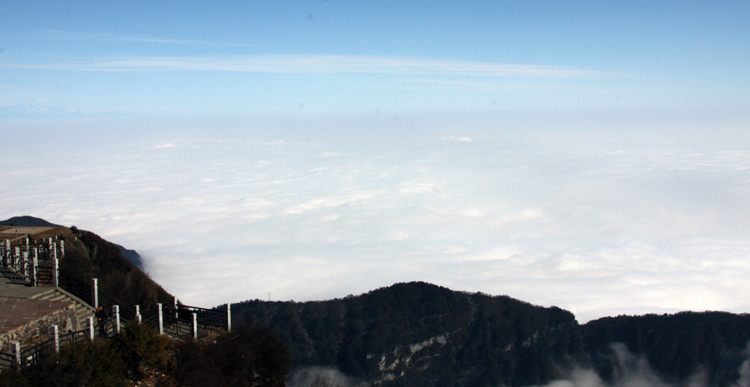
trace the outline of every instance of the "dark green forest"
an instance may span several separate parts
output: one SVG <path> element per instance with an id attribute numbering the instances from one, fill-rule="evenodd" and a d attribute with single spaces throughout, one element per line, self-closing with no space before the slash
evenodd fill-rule
<path id="1" fill-rule="evenodd" d="M 379 289 L 356 297 L 305 303 L 248 301 L 233 305 L 233 323 L 237 326 L 264 326 L 275 332 L 290 349 L 295 366 L 313 366 L 332 367 L 364 381 L 377 382 L 384 386 L 519 386 L 542 385 L 567 376 L 566 371 L 573 365 L 595 370 L 606 383 L 616 384 L 618 378 L 627 373 L 612 344 L 623 343 L 634 357 L 647 359 L 654 371 L 664 382 L 679 385 L 701 370 L 706 373 L 710 386 L 731 386 L 738 380 L 740 367 L 747 358 L 746 346 L 750 338 L 750 316 L 719 312 L 686 312 L 668 315 L 622 316 L 599 319 L 580 326 L 570 312 L 555 307 L 547 308 L 536 306 L 505 296 L 460 292 L 421 282 L 412 282 Z"/>
<path id="2" fill-rule="evenodd" d="M 582 337 L 591 360 L 605 381 L 612 381 L 619 371 L 617 362 L 612 361 L 613 355 L 612 343 L 623 343 L 631 353 L 647 357 L 652 368 L 668 383 L 678 383 L 687 379 L 699 370 L 705 371 L 713 385 L 724 386 L 733 384 L 739 377 L 739 368 L 749 355 L 746 350 L 750 337 L 750 315 L 744 314 L 740 315 L 723 312 L 683 312 L 676 314 L 608 317 L 592 321 L 582 326 Z"/>
<path id="3" fill-rule="evenodd" d="M 504 296 L 494 297 L 478 293 L 455 292 L 445 288 L 418 282 L 378 289 L 357 297 L 306 303 L 249 301 L 233 305 L 233 324 L 250 326 L 267 326 L 289 346 L 296 366 L 335 366 L 346 374 L 370 381 L 377 381 L 396 386 L 455 386 L 536 385 L 560 377 L 557 367 L 567 365 L 582 353 L 578 324 L 571 313 L 558 308 L 542 308 Z"/>

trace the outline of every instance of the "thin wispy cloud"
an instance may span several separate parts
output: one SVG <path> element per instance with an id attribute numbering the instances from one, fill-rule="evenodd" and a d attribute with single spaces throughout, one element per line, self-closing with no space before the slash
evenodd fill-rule
<path id="1" fill-rule="evenodd" d="M 623 76 L 617 73 L 561 66 L 437 60 L 416 58 L 380 56 L 322 55 L 252 55 L 248 56 L 194 57 L 162 56 L 143 56 L 89 59 L 43 63 L 3 63 L 0 67 L 10 68 L 82 71 L 212 71 L 299 74 L 335 74 L 339 73 L 460 76 L 530 78 L 602 78 Z"/>
<path id="2" fill-rule="evenodd" d="M 176 146 L 176 145 L 170 142 L 168 142 L 164 143 L 158 144 L 154 146 L 155 149 L 164 148 L 172 148 Z"/>
<path id="3" fill-rule="evenodd" d="M 459 141 L 466 142 L 470 142 L 473 140 L 469 137 L 463 137 L 445 136 L 447 137 L 442 137 L 441 140 Z"/>
<path id="4" fill-rule="evenodd" d="M 139 36 L 108 34 L 86 33 L 62 30 L 44 29 L 36 29 L 35 31 L 41 33 L 44 38 L 86 41 L 109 42 L 122 42 L 166 44 L 175 45 L 203 45 L 214 46 L 237 47 L 252 47 L 256 45 L 215 41 L 180 39 L 159 38 Z"/>

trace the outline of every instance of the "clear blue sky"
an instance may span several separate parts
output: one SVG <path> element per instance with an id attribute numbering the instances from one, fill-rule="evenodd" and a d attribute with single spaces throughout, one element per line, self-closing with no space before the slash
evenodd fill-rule
<path id="1" fill-rule="evenodd" d="M 5 5 L 0 20 L 0 111 L 1 115 L 65 113 L 242 115 L 298 113 L 300 104 L 310 113 L 519 109 L 748 106 L 748 70 L 750 66 L 750 5 L 747 1 L 587 2 L 578 1 L 418 2 L 365 1 L 349 2 L 331 0 L 284 2 L 236 1 L 217 4 L 202 2 L 11 2 Z"/>

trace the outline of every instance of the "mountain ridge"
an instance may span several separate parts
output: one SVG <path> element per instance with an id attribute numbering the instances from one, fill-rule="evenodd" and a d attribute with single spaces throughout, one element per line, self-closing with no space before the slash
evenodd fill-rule
<path id="1" fill-rule="evenodd" d="M 233 305 L 233 324 L 266 326 L 277 334 L 290 347 L 296 366 L 332 366 L 351 376 L 377 384 L 390 385 L 467 385 L 537 385 L 560 376 L 555 364 L 568 365 L 581 351 L 581 345 L 576 334 L 578 325 L 572 313 L 556 307 L 545 308 L 503 296 L 491 296 L 480 293 L 456 292 L 446 288 L 422 282 L 401 283 L 371 291 L 362 295 L 333 300 L 300 303 L 268 302 L 257 300 Z"/>
<path id="2" fill-rule="evenodd" d="M 383 386 L 541 386 L 568 377 L 576 369 L 589 370 L 602 384 L 617 385 L 625 378 L 644 373 L 666 385 L 681 385 L 701 374 L 710 386 L 734 386 L 743 374 L 750 378 L 750 346 L 750 315 L 724 312 L 682 312 L 674 314 L 606 317 L 579 325 L 573 313 L 556 307 L 540 307 L 509 297 L 457 291 L 422 282 L 409 282 L 376 289 L 358 296 L 322 301 L 298 302 L 250 300 L 232 305 L 234 326 L 252 325 L 265 327 L 276 333 L 290 348 L 295 366 L 299 369 L 314 367 L 332 368 L 363 382 Z"/>
<path id="3" fill-rule="evenodd" d="M 54 224 L 43 219 L 27 215 L 22 216 L 15 216 L 0 222 L 0 226 L 32 227 L 65 227 L 60 225 Z"/>

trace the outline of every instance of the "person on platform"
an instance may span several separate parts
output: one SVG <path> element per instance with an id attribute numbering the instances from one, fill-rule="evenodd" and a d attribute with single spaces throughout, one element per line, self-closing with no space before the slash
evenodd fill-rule
<path id="1" fill-rule="evenodd" d="M 99 335 L 102 337 L 107 337 L 106 324 L 108 320 L 109 316 L 108 312 L 100 305 L 96 310 L 95 315 L 99 329 Z"/>

